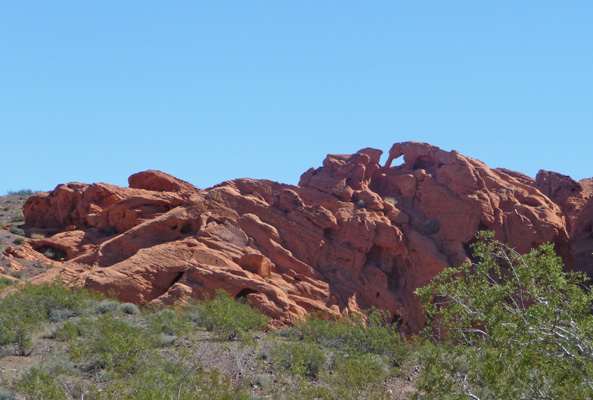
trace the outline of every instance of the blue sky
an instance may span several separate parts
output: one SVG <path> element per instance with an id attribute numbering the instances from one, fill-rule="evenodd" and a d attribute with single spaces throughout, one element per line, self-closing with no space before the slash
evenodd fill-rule
<path id="1" fill-rule="evenodd" d="M 320 166 L 327 153 L 352 153 L 366 146 L 388 151 L 393 143 L 408 140 L 423 141 L 482 160 L 492 167 L 505 167 L 534 176 L 539 169 L 554 170 L 580 179 L 593 176 L 592 147 L 593 111 L 593 1 L 479 1 L 189 1 L 167 2 L 141 1 L 18 1 L 0 1 L 0 193 L 25 188 L 48 190 L 65 181 L 104 182 L 127 186 L 127 176 L 146 169 L 160 169 L 204 188 L 228 179 L 243 177 L 264 178 L 295 184 L 307 168 Z"/>

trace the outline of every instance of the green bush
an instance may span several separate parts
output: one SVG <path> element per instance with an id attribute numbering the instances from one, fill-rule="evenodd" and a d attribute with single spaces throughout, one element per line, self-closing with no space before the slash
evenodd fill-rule
<path id="1" fill-rule="evenodd" d="M 5 288 L 9 286 L 13 285 L 18 281 L 16 281 L 13 279 L 5 277 L 0 277 L 0 292 Z"/>
<path id="2" fill-rule="evenodd" d="M 157 334 L 163 333 L 169 335 L 178 335 L 186 331 L 189 327 L 187 321 L 182 318 L 175 310 L 169 308 L 165 308 L 147 315 L 146 318 L 148 325 L 152 333 Z"/>
<path id="3" fill-rule="evenodd" d="M 71 341 L 77 338 L 82 336 L 86 336 L 90 335 L 94 325 L 89 319 L 85 318 L 73 318 L 59 325 L 52 333 L 52 338 L 62 341 Z"/>
<path id="4" fill-rule="evenodd" d="M 12 197 L 29 197 L 38 192 L 30 189 L 20 189 L 22 190 L 14 191 L 7 191 L 7 194 L 5 195 Z"/>
<path id="5" fill-rule="evenodd" d="M 0 400 L 16 400 L 16 397 L 10 392 L 5 391 L 0 389 Z"/>
<path id="6" fill-rule="evenodd" d="M 136 315 L 140 314 L 140 309 L 135 304 L 131 303 L 122 303 L 119 307 L 119 311 L 120 311 L 126 314 L 132 315 Z"/>
<path id="7" fill-rule="evenodd" d="M 25 373 L 23 375 L 17 383 L 16 386 L 17 390 L 25 394 L 27 399 L 50 400 L 62 400 L 67 398 L 67 394 L 62 384 L 58 380 L 56 374 L 42 367 L 34 366 Z"/>
<path id="8" fill-rule="evenodd" d="M 361 317 L 357 316 L 337 320 L 331 317 L 322 318 L 318 315 L 312 315 L 301 324 L 299 328 L 303 336 L 311 337 L 323 346 L 337 349 L 348 354 L 364 354 L 369 353 L 387 357 L 393 365 L 400 365 L 408 354 L 408 347 L 405 340 L 394 325 L 389 322 L 387 313 L 376 309 L 367 310 L 366 323 Z"/>
<path id="9" fill-rule="evenodd" d="M 481 232 L 473 249 L 478 262 L 444 270 L 429 286 L 416 290 L 428 315 L 429 324 L 423 332 L 427 341 L 422 352 L 423 373 L 418 383 L 419 391 L 418 398 L 460 399 L 464 398 L 485 399 L 593 399 L 593 317 L 591 310 L 593 295 L 589 289 L 585 289 L 583 275 L 564 272 L 561 260 L 555 254 L 552 245 L 546 244 L 523 256 L 493 238 L 493 233 Z"/>
<path id="10" fill-rule="evenodd" d="M 25 221 L 25 218 L 22 212 L 18 214 L 10 219 L 11 224 L 12 223 L 21 222 Z"/>
<path id="11" fill-rule="evenodd" d="M 279 343 L 275 348 L 273 357 L 275 365 L 282 369 L 297 375 L 311 377 L 317 377 L 318 374 L 325 361 L 325 356 L 323 351 L 319 345 L 314 342 L 300 341 L 296 342 Z"/>
<path id="12" fill-rule="evenodd" d="M 21 229 L 15 226 L 11 226 L 9 230 L 10 232 L 10 233 L 21 236 L 25 236 L 25 232 Z"/>
<path id="13" fill-rule="evenodd" d="M 16 344 L 18 354 L 25 355 L 30 352 L 32 344 L 29 335 L 43 323 L 48 321 L 60 310 L 71 315 L 79 315 L 86 309 L 89 299 L 94 299 L 94 296 L 83 290 L 77 289 L 71 289 L 59 283 L 37 285 L 25 285 L 17 292 L 11 294 L 0 300 L 0 345 Z"/>
<path id="14" fill-rule="evenodd" d="M 103 300 L 96 306 L 95 311 L 98 314 L 104 314 L 113 312 L 117 311 L 120 305 L 120 303 L 114 300 Z"/>
<path id="15" fill-rule="evenodd" d="M 82 337 L 73 343 L 71 349 L 71 356 L 74 361 L 84 360 L 86 364 L 86 369 L 90 371 L 104 370 L 117 375 L 133 373 L 143 365 L 143 359 L 149 355 L 148 338 L 141 328 L 134 326 L 130 322 L 118 319 L 110 314 L 103 314 L 93 321 L 89 320 L 85 321 L 88 325 L 82 331 Z"/>
<path id="16" fill-rule="evenodd" d="M 390 399 L 394 396 L 388 392 L 384 383 L 388 376 L 389 372 L 389 368 L 386 361 L 383 357 L 372 354 L 359 354 L 361 355 L 346 357 L 348 358 L 341 357 L 334 361 L 334 365 L 331 370 L 331 373 L 325 371 L 319 376 L 324 384 L 305 391 L 306 397 L 318 399 L 352 400 L 365 399 Z"/>
<path id="17" fill-rule="evenodd" d="M 255 330 L 262 330 L 267 324 L 269 319 L 258 311 L 252 308 L 247 304 L 236 302 L 230 295 L 223 291 L 218 291 L 217 295 L 214 299 L 193 304 L 187 312 L 194 315 L 194 320 L 209 331 L 215 331 L 221 340 L 248 339 L 251 332 Z"/>

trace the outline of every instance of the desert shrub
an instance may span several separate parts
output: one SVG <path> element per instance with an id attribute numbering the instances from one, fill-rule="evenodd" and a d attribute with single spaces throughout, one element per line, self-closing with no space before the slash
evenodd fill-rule
<path id="1" fill-rule="evenodd" d="M 119 307 L 119 311 L 123 312 L 123 313 L 131 315 L 136 315 L 140 314 L 140 309 L 135 304 L 131 303 L 122 303 Z"/>
<path id="2" fill-rule="evenodd" d="M 49 313 L 49 321 L 52 322 L 60 322 L 77 315 L 75 311 L 70 309 L 65 309 L 60 308 L 56 309 L 51 309 Z"/>
<path id="3" fill-rule="evenodd" d="M 27 396 L 26 399 L 53 400 L 62 400 L 68 397 L 64 387 L 58 379 L 56 374 L 42 367 L 35 366 L 26 371 L 16 384 L 17 390 Z"/>
<path id="4" fill-rule="evenodd" d="M 53 330 L 52 334 L 52 338 L 62 341 L 71 341 L 79 337 L 91 334 L 90 330 L 94 329 L 94 324 L 89 319 L 85 318 L 73 318 L 61 324 Z"/>
<path id="5" fill-rule="evenodd" d="M 367 310 L 366 322 L 359 316 L 353 316 L 349 318 L 337 319 L 330 317 L 321 318 L 315 313 L 298 326 L 303 335 L 312 338 L 323 346 L 337 349 L 347 354 L 364 354 L 369 353 L 387 357 L 394 366 L 400 364 L 408 354 L 408 347 L 405 340 L 394 325 L 389 322 L 387 313 L 376 309 Z"/>
<path id="6" fill-rule="evenodd" d="M 118 319 L 110 314 L 102 314 L 95 320 L 88 320 L 88 328 L 83 330 L 81 338 L 73 343 L 71 349 L 71 356 L 74 361 L 84 360 L 86 364 L 85 370 L 93 371 L 103 370 L 116 375 L 133 373 L 141 367 L 143 358 L 149 355 L 148 339 L 142 329 L 124 320 Z"/>
<path id="7" fill-rule="evenodd" d="M 188 323 L 174 310 L 169 308 L 165 308 L 147 315 L 146 319 L 151 332 L 157 334 L 163 333 L 169 335 L 177 335 L 182 333 L 188 329 Z"/>
<path id="8" fill-rule="evenodd" d="M 384 383 L 389 373 L 389 368 L 386 361 L 383 357 L 372 354 L 359 354 L 361 355 L 346 357 L 348 358 L 341 357 L 336 360 L 330 372 L 326 370 L 320 374 L 320 378 L 324 384 L 309 389 L 305 389 L 306 397 L 310 398 L 332 400 L 384 399 L 393 398 L 391 394 L 387 391 Z"/>
<path id="9" fill-rule="evenodd" d="M 423 372 L 418 384 L 420 398 L 459 399 L 463 398 L 486 399 L 589 399 L 593 397 L 593 316 L 591 312 L 593 294 L 584 287 L 585 280 L 582 274 L 564 272 L 561 260 L 555 255 L 552 244 L 543 245 L 523 256 L 493 238 L 493 233 L 481 232 L 473 249 L 477 262 L 445 270 L 427 286 L 417 290 L 428 316 L 429 323 L 424 332 L 427 341 L 422 353 Z"/>
<path id="10" fill-rule="evenodd" d="M 10 392 L 0 389 L 0 400 L 16 400 L 16 397 Z"/>
<path id="11" fill-rule="evenodd" d="M 50 316 L 58 310 L 67 310 L 76 316 L 86 310 L 88 299 L 94 297 L 84 290 L 76 289 L 71 289 L 60 283 L 52 283 L 35 286 L 31 285 L 25 285 L 17 292 L 11 294 L 0 300 L 0 345 L 15 344 L 19 354 L 25 355 L 30 352 L 31 347 L 30 334 L 43 323 L 50 320 Z"/>
<path id="12" fill-rule="evenodd" d="M 12 191 L 7 191 L 7 194 L 5 195 L 12 197 L 29 197 L 38 192 L 30 189 L 20 189 L 22 190 Z"/>
<path id="13" fill-rule="evenodd" d="M 440 222 L 436 219 L 429 219 L 424 223 L 425 232 L 430 235 L 437 233 L 440 229 Z"/>
<path id="14" fill-rule="evenodd" d="M 27 242 L 26 241 L 24 238 L 18 237 L 20 238 L 16 238 L 13 240 L 13 244 L 17 245 L 18 246 L 23 244 Z"/>
<path id="15" fill-rule="evenodd" d="M 248 304 L 236 302 L 229 294 L 223 291 L 218 291 L 214 299 L 207 301 L 203 301 L 196 303 L 189 309 L 189 313 L 193 314 L 193 320 L 208 330 L 216 332 L 221 340 L 247 339 L 252 331 L 262 329 L 266 326 L 269 319 L 258 311 L 254 309 Z"/>
<path id="16" fill-rule="evenodd" d="M 393 205 L 397 205 L 398 203 L 397 199 L 396 198 L 392 196 L 387 196 L 389 197 L 385 197 L 384 200 L 392 204 Z"/>
<path id="17" fill-rule="evenodd" d="M 16 235 L 23 236 L 25 235 L 25 232 L 21 229 L 15 226 L 11 226 L 9 230 L 10 232 L 11 233 Z"/>
<path id="18" fill-rule="evenodd" d="M 182 318 L 178 312 L 171 309 L 165 308 L 150 314 L 146 315 L 146 321 L 151 333 L 152 342 L 154 346 L 159 347 L 170 346 L 178 339 L 180 335 L 189 329 L 189 324 L 187 319 Z"/>
<path id="19" fill-rule="evenodd" d="M 31 233 L 31 238 L 34 239 L 45 239 L 45 235 L 37 233 L 33 233 L 32 235 Z"/>
<path id="20" fill-rule="evenodd" d="M 13 285 L 17 282 L 15 280 L 10 278 L 4 277 L 0 277 L 0 292 L 5 288 L 9 286 Z"/>
<path id="21" fill-rule="evenodd" d="M 117 311 L 120 305 L 120 303 L 114 300 L 104 300 L 97 304 L 95 311 L 98 314 L 104 314 L 113 312 Z"/>
<path id="22" fill-rule="evenodd" d="M 60 261 L 65 259 L 67 255 L 67 252 L 62 249 L 61 249 L 54 247 L 49 246 L 45 246 L 38 249 L 38 251 L 46 257 L 53 260 L 57 260 Z"/>
<path id="23" fill-rule="evenodd" d="M 99 390 L 93 386 L 87 389 L 89 398 L 132 400 L 140 399 L 145 400 L 177 399 L 184 400 L 208 400 L 212 399 L 233 400 L 253 400 L 243 382 L 233 382 L 230 377 L 222 377 L 217 370 L 207 371 L 198 364 L 193 363 L 188 365 L 184 362 L 172 361 L 166 361 L 153 359 L 147 361 L 145 367 L 122 379 L 111 380 L 108 385 Z"/>
<path id="24" fill-rule="evenodd" d="M 325 361 L 325 356 L 323 351 L 317 343 L 306 341 L 300 341 L 298 342 L 292 342 L 280 343 L 275 347 L 273 359 L 275 365 L 282 369 L 297 375 L 311 377 L 316 377 Z"/>
<path id="25" fill-rule="evenodd" d="M 19 222 L 23 222 L 25 221 L 25 217 L 24 216 L 21 212 L 10 219 L 10 222 L 13 223 Z"/>
<path id="26" fill-rule="evenodd" d="M 301 332 L 298 328 L 290 326 L 286 326 L 274 332 L 275 335 L 289 339 L 296 340 L 300 340 L 304 337 L 303 336 Z"/>

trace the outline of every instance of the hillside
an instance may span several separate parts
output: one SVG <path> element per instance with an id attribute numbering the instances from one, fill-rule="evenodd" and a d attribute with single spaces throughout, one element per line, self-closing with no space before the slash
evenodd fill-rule
<path id="1" fill-rule="evenodd" d="M 593 206 L 589 181 L 582 184 L 555 172 L 540 171 L 535 179 L 514 171 L 490 168 L 483 163 L 454 151 L 448 152 L 423 142 L 395 143 L 384 166 L 379 164 L 382 151 L 368 148 L 351 155 L 328 155 L 321 166 L 304 172 L 297 187 L 265 180 L 243 179 L 228 181 L 204 190 L 159 171 L 146 171 L 130 176 L 128 189 L 102 183 L 68 183 L 30 197 L 23 206 L 24 224 L 20 226 L 29 238 L 26 244 L 6 246 L 4 272 L 10 274 L 22 263 L 40 262 L 54 267 L 35 277 L 34 282 L 50 281 L 58 276 L 66 282 L 105 292 L 114 291 L 121 301 L 143 304 L 170 304 L 190 298 L 203 298 L 222 288 L 236 298 L 246 298 L 272 319 L 272 326 L 278 327 L 293 323 L 311 311 L 322 311 L 339 317 L 373 307 L 389 311 L 390 319 L 410 333 L 422 328 L 423 318 L 414 290 L 429 283 L 434 276 L 449 266 L 458 266 L 468 259 L 469 247 L 479 230 L 493 230 L 499 239 L 522 253 L 545 242 L 552 242 L 568 268 L 593 273 Z"/>

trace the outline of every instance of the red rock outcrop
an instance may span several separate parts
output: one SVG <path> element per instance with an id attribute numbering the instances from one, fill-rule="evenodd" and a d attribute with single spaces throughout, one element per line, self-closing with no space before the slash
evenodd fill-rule
<path id="1" fill-rule="evenodd" d="M 124 302 L 169 304 L 191 297 L 204 297 L 222 288 L 236 297 L 245 297 L 273 319 L 276 326 L 291 323 L 311 311 L 320 310 L 339 316 L 374 306 L 389 311 L 393 319 L 409 331 L 418 331 L 424 320 L 413 292 L 447 267 L 460 265 L 466 260 L 477 230 L 492 229 L 499 238 L 523 253 L 544 242 L 552 242 L 570 266 L 588 261 L 581 257 L 576 261 L 570 246 L 587 249 L 585 238 L 570 243 L 568 228 L 584 237 L 590 235 L 593 206 L 578 184 L 558 174 L 539 172 L 537 180 L 513 171 L 488 168 L 484 163 L 425 143 L 409 142 L 394 144 L 384 167 L 379 164 L 382 151 L 368 148 L 351 155 L 328 155 L 320 168 L 305 171 L 297 187 L 265 180 L 237 179 L 203 190 L 156 170 L 131 175 L 129 189 L 103 184 L 70 183 L 58 186 L 53 192 L 33 195 L 24 206 L 27 232 L 42 232 L 50 237 L 30 240 L 31 247 L 64 259 L 37 280 L 60 276 L 68 282 L 103 291 L 114 290 Z M 392 167 L 393 161 L 403 156 L 403 164 Z M 590 217 L 580 218 L 587 209 Z"/>

